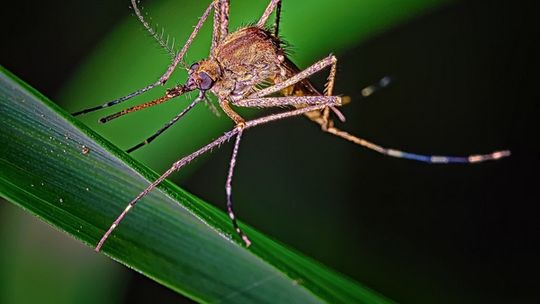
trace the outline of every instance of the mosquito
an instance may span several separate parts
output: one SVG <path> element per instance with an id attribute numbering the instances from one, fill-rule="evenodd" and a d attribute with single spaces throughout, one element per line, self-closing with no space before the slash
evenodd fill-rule
<path id="1" fill-rule="evenodd" d="M 95 248 L 98 253 L 108 238 L 126 215 L 140 200 L 170 175 L 203 154 L 231 139 L 235 139 L 225 186 L 227 211 L 235 231 L 243 241 L 247 248 L 252 243 L 239 226 L 233 209 L 232 192 L 232 179 L 242 136 L 245 130 L 263 124 L 294 116 L 303 115 L 320 126 L 323 131 L 334 135 L 384 155 L 435 164 L 462 163 L 474 163 L 499 159 L 511 155 L 509 150 L 496 151 L 492 153 L 466 156 L 434 156 L 417 154 L 386 148 L 338 129 L 334 124 L 331 114 L 344 122 L 344 115 L 337 109 L 346 102 L 346 97 L 335 95 L 333 91 L 336 74 L 337 59 L 334 55 L 330 55 L 301 70 L 288 58 L 279 37 L 279 28 L 282 0 L 271 0 L 256 24 L 241 28 L 233 32 L 229 32 L 229 0 L 214 0 L 207 7 L 184 45 L 178 53 L 174 53 L 167 43 L 143 17 L 136 0 L 131 0 L 132 7 L 137 17 L 146 29 L 173 57 L 172 62 L 161 77 L 157 81 L 127 95 L 98 106 L 73 113 L 73 115 L 80 115 L 116 105 L 159 86 L 164 85 L 179 65 L 187 70 L 189 76 L 185 84 L 175 86 L 167 90 L 164 96 L 142 104 L 128 108 L 99 120 L 104 123 L 124 115 L 165 102 L 191 91 L 198 90 L 198 95 L 188 106 L 152 135 L 142 142 L 128 149 L 128 154 L 151 142 L 174 124 L 199 103 L 207 100 L 207 93 L 211 93 L 217 97 L 221 110 L 234 122 L 235 127 L 201 148 L 175 162 L 171 167 L 130 202 L 102 236 Z M 184 56 L 203 25 L 213 11 L 213 31 L 209 57 L 194 63 L 188 67 L 183 62 Z M 247 121 L 230 106 L 263 108 L 276 107 L 290 107 L 294 108 L 282 112 Z M 324 91 L 318 91 L 309 80 L 309 76 L 328 68 L 329 72 Z M 388 84 L 388 78 L 384 79 L 362 91 L 365 97 Z M 266 27 L 267 21 L 275 11 L 274 26 Z"/>

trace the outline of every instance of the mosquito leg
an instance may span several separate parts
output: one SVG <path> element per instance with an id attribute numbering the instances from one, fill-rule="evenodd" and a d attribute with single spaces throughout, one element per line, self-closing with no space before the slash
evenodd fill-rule
<path id="1" fill-rule="evenodd" d="M 334 55 L 331 55 L 315 63 L 309 67 L 305 69 L 299 73 L 283 81 L 266 88 L 258 91 L 248 96 L 250 98 L 254 98 L 263 97 L 280 91 L 305 79 L 327 67 L 336 63 L 338 61 Z"/>
<path id="2" fill-rule="evenodd" d="M 337 69 L 337 59 L 335 59 L 332 63 L 330 70 L 330 72 L 327 78 L 327 82 L 325 86 L 324 94 L 327 96 L 332 96 L 333 94 L 333 90 L 335 82 L 335 78 Z M 328 126 L 329 122 L 328 118 L 330 113 L 330 108 L 326 107 L 323 111 L 323 118 L 324 124 L 323 128 L 326 128 Z M 345 117 L 338 110 L 333 107 L 332 106 L 332 110 L 337 113 L 341 114 L 341 117 Z M 340 119 L 343 121 L 344 119 L 345 118 Z"/>
<path id="3" fill-rule="evenodd" d="M 230 118 L 234 121 L 236 125 L 241 125 L 245 123 L 245 120 L 237 113 L 230 107 L 229 102 L 228 100 L 220 100 L 219 104 L 222 109 L 227 115 Z"/>
<path id="4" fill-rule="evenodd" d="M 214 3 L 211 3 L 200 18 L 194 29 L 188 38 L 185 44 L 182 48 L 178 53 L 172 63 L 168 68 L 165 73 L 161 76 L 158 82 L 163 85 L 168 80 L 178 64 L 181 62 L 185 54 L 191 45 L 194 39 L 202 27 L 204 23 L 209 15 L 213 7 Z M 131 1 L 137 1 L 133 0 Z"/>
<path id="5" fill-rule="evenodd" d="M 173 125 L 188 112 L 198 103 L 202 100 L 203 100 L 204 97 L 197 97 L 192 103 L 173 118 L 173 119 L 168 122 L 161 128 L 152 135 L 142 142 L 141 142 L 134 146 L 126 150 L 127 153 L 130 153 L 153 141 L 155 139 L 165 131 Z"/>
<path id="6" fill-rule="evenodd" d="M 235 128 L 214 140 L 205 146 L 189 155 L 184 157 L 173 164 L 168 170 L 152 183 L 131 201 L 104 234 L 96 246 L 95 251 L 99 252 L 107 239 L 120 223 L 127 214 L 136 204 L 139 201 L 174 172 L 180 169 L 198 157 L 205 153 L 229 140 L 240 132 L 242 128 L 235 127 Z M 252 120 L 246 121 L 243 130 L 263 124 L 274 121 L 303 114 L 310 111 L 314 111 L 322 109 L 326 105 L 315 105 L 282 113 L 275 114 Z"/>
<path id="7" fill-rule="evenodd" d="M 274 26 L 274 37 L 278 38 L 279 40 L 279 27 L 281 15 L 281 7 L 282 3 L 280 0 L 277 4 L 276 9 L 275 19 Z"/>
<path id="8" fill-rule="evenodd" d="M 185 44 L 182 48 L 178 53 L 171 64 L 167 69 L 163 75 L 156 82 L 127 95 L 106 103 L 102 105 L 91 108 L 86 109 L 73 113 L 74 116 L 84 114 L 105 108 L 111 106 L 118 104 L 143 93 L 157 86 L 165 84 L 167 80 L 168 80 L 178 64 L 181 62 L 185 54 L 191 45 L 194 39 L 200 30 L 206 20 L 212 9 L 214 3 L 211 3 L 200 18 L 198 22 Z M 137 0 L 132 0 L 132 6 L 139 20 L 145 20 L 139 9 L 137 5 Z"/>
<path id="9" fill-rule="evenodd" d="M 238 101 L 234 102 L 233 105 L 243 107 L 250 107 L 254 108 L 258 107 L 262 108 L 271 107 L 296 106 L 320 105 L 337 106 L 341 105 L 341 96 L 287 96 L 285 97 L 274 97 L 252 98 L 245 99 Z"/>
<path id="10" fill-rule="evenodd" d="M 332 121 L 328 119 L 329 115 L 329 109 L 334 109 L 334 107 L 330 106 L 325 108 L 322 112 L 316 111 L 306 113 L 306 116 L 320 125 L 322 130 L 345 139 L 379 153 L 393 157 L 408 159 L 429 163 L 435 163 L 439 164 L 446 163 L 473 163 L 499 159 L 510 155 L 510 151 L 506 150 L 493 152 L 489 154 L 475 155 L 471 155 L 462 157 L 458 156 L 449 156 L 427 155 L 417 154 L 383 147 L 356 136 L 350 134 L 335 127 Z M 336 65 L 334 62 L 331 69 L 325 91 L 326 96 L 331 95 L 333 91 L 336 69 Z M 386 77 L 380 80 L 377 86 L 373 85 L 363 90 L 362 94 L 367 97 L 376 89 L 388 85 L 389 79 Z"/>
<path id="11" fill-rule="evenodd" d="M 162 39 L 163 35 L 156 32 L 155 28 L 152 27 L 149 22 L 146 21 L 141 12 L 136 2 L 140 0 L 133 0 L 131 1 L 133 9 L 137 17 L 144 27 L 150 34 L 159 44 L 163 49 L 164 49 L 174 58 L 176 55 L 174 51 L 168 44 L 168 37 L 166 42 Z"/>
<path id="12" fill-rule="evenodd" d="M 464 156 L 425 155 L 411 153 L 394 149 L 386 148 L 380 146 L 376 144 L 348 133 L 332 126 L 324 130 L 327 132 L 345 139 L 379 153 L 393 157 L 400 158 L 435 164 L 462 163 L 473 163 L 482 162 L 490 160 L 495 160 L 510 156 L 511 152 L 508 150 L 497 151 L 487 154 L 483 154 Z"/>
<path id="13" fill-rule="evenodd" d="M 256 98 L 265 96 L 282 90 L 316 73 L 329 66 L 331 66 L 331 68 L 325 90 L 325 96 L 332 96 L 337 66 L 337 59 L 334 55 L 330 55 L 317 62 L 295 75 L 285 80 L 267 88 L 258 91 L 250 95 L 249 98 Z M 323 120 L 322 127 L 324 128 L 331 123 L 328 119 L 330 108 L 342 121 L 346 120 L 344 116 L 335 106 L 330 106 L 323 109 L 323 116 L 321 116 L 319 112 L 315 113 L 305 113 L 312 120 L 316 117 Z"/>
<path id="14" fill-rule="evenodd" d="M 225 187 L 227 200 L 227 212 L 233 224 L 233 226 L 238 235 L 241 237 L 247 247 L 250 247 L 251 242 L 247 236 L 240 228 L 238 225 L 235 214 L 233 210 L 232 193 L 232 179 L 240 142 L 243 130 L 242 126 L 237 129 L 239 129 L 235 142 L 231 159 L 227 178 Z"/>
<path id="15" fill-rule="evenodd" d="M 376 92 L 388 86 L 393 82 L 392 78 L 388 76 L 384 76 L 377 82 L 370 85 L 366 87 L 361 90 L 361 99 L 366 98 L 370 96 Z"/>
<path id="16" fill-rule="evenodd" d="M 228 34 L 229 14 L 229 0 L 214 0 L 214 7 L 215 15 L 214 13 L 213 32 L 211 48 L 211 55 L 215 49 Z"/>
<path id="17" fill-rule="evenodd" d="M 213 56 L 213 52 L 218 45 L 221 40 L 221 29 L 222 15 L 222 11 L 221 0 L 216 0 L 214 1 L 213 2 L 214 10 L 213 29 L 212 40 L 211 45 L 210 52 Z"/>
<path id="18" fill-rule="evenodd" d="M 460 163 L 476 163 L 491 160 L 495 160 L 509 156 L 511 154 L 509 150 L 496 151 L 489 154 L 484 154 L 464 156 L 425 155 L 412 153 L 394 149 L 386 148 L 366 140 L 334 127 L 332 121 L 324 118 L 324 112 L 318 111 L 314 111 L 306 113 L 307 117 L 320 125 L 322 130 L 329 133 L 337 136 L 374 151 L 391 157 L 407 159 L 428 163 L 437 164 Z"/>
<path id="19" fill-rule="evenodd" d="M 76 116 L 99 110 L 105 108 L 121 103 L 125 101 L 141 94 L 161 84 L 157 82 L 156 82 L 129 94 L 120 98 L 107 102 L 101 105 L 90 108 L 84 109 L 83 110 L 72 113 L 73 116 Z"/>
<path id="20" fill-rule="evenodd" d="M 201 155 L 207 152 L 213 148 L 222 144 L 237 134 L 239 130 L 235 128 L 216 139 L 210 143 L 189 155 L 177 161 L 164 173 L 133 199 L 126 207 L 104 234 L 96 246 L 94 251 L 99 252 L 107 239 L 116 228 L 131 209 L 145 196 L 165 180 L 169 176 Z"/>
<path id="21" fill-rule="evenodd" d="M 181 62 L 185 54 L 191 45 L 194 39 L 202 27 L 204 23 L 208 17 L 216 1 L 213 1 L 207 8 L 199 19 L 198 23 L 197 23 L 185 44 L 173 60 L 173 61 L 166 71 L 160 78 L 156 83 L 159 85 L 163 85 L 168 80 L 178 64 Z M 139 20 L 144 21 L 144 18 L 138 8 L 137 4 L 137 0 L 131 0 L 134 10 Z"/>
<path id="22" fill-rule="evenodd" d="M 262 28 L 263 28 L 266 22 L 273 11 L 276 7 L 277 5 L 281 3 L 281 0 L 271 0 L 257 24 L 257 27 Z"/>
<path id="23" fill-rule="evenodd" d="M 295 75 L 281 82 L 267 88 L 260 90 L 249 96 L 249 98 L 256 98 L 265 96 L 282 90 L 316 73 L 329 66 L 331 66 L 330 75 L 329 73 L 327 84 L 325 88 L 325 95 L 329 96 L 333 93 L 333 89 L 337 66 L 337 58 L 333 55 L 329 55 L 329 56 L 317 62 Z M 342 121 L 344 121 L 344 117 L 338 109 L 331 105 L 330 108 L 323 109 L 324 114 L 321 118 L 320 113 L 307 113 L 305 114 L 313 120 L 310 116 L 315 116 L 324 120 L 321 126 L 326 127 L 330 122 L 328 121 L 329 109 L 333 110 L 338 115 Z"/>
<path id="24" fill-rule="evenodd" d="M 228 35 L 229 29 L 229 7 L 230 1 L 228 0 L 221 0 L 221 15 L 220 30 L 221 34 L 220 38 L 220 42 Z"/>
<path id="25" fill-rule="evenodd" d="M 293 106 L 299 106 L 303 107 L 315 105 L 341 105 L 341 97 L 337 96 L 288 96 L 286 97 L 272 97 L 248 99 L 242 100 L 232 103 L 237 106 L 248 107 L 270 107 Z M 230 164 L 229 172 L 226 184 L 227 204 L 227 211 L 233 223 L 234 228 L 245 243 L 247 248 L 252 243 L 242 230 L 238 226 L 236 222 L 236 217 L 234 213 L 231 197 L 231 192 L 232 190 L 231 183 L 239 145 L 242 132 L 241 130 L 237 136 Z"/>
<path id="26" fill-rule="evenodd" d="M 377 82 L 372 84 L 366 87 L 361 90 L 361 99 L 367 98 L 376 92 L 388 86 L 393 80 L 388 76 L 386 76 L 382 78 Z M 331 107 L 323 109 L 323 116 L 325 116 L 324 121 L 325 119 L 326 123 L 322 125 L 327 126 L 333 123 L 329 117 L 329 112 L 331 109 L 341 122 L 345 122 L 345 116 L 335 107 Z M 350 97 L 344 95 L 342 105 L 345 105 L 350 102 Z"/>

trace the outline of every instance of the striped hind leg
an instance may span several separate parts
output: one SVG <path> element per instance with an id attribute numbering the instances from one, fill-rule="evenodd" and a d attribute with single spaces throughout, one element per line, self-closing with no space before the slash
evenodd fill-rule
<path id="1" fill-rule="evenodd" d="M 233 151 L 229 165 L 229 169 L 225 186 L 227 203 L 227 212 L 233 224 L 233 226 L 236 232 L 241 238 L 247 247 L 251 246 L 251 242 L 246 234 L 242 230 L 239 226 L 237 222 L 236 216 L 234 212 L 233 206 L 232 195 L 232 180 L 240 143 L 241 137 L 244 129 L 240 127 L 236 138 L 234 146 Z"/>
<path id="2" fill-rule="evenodd" d="M 305 114 L 309 119 L 320 125 L 322 130 L 326 132 L 337 136 L 376 152 L 392 157 L 413 160 L 427 163 L 436 164 L 463 163 L 475 163 L 498 159 L 506 157 L 510 155 L 510 150 L 505 150 L 497 151 L 487 154 L 477 154 L 465 156 L 430 155 L 418 154 L 412 153 L 390 148 L 383 147 L 379 145 L 356 136 L 335 127 L 332 120 L 324 117 L 324 110 L 322 111 L 313 111 Z"/>
<path id="3" fill-rule="evenodd" d="M 374 151 L 391 157 L 407 159 L 428 163 L 437 164 L 460 163 L 476 163 L 491 160 L 495 160 L 506 157 L 510 155 L 510 150 L 505 150 L 497 151 L 487 154 L 479 154 L 464 156 L 430 155 L 417 154 L 390 148 L 386 148 L 346 132 L 335 127 L 333 121 L 329 118 L 330 110 L 334 111 L 342 121 L 344 120 L 341 113 L 334 107 L 329 106 L 320 111 L 313 111 L 304 114 L 310 119 L 320 125 L 322 130 L 326 132 L 337 136 Z M 367 97 L 376 91 L 387 86 L 391 81 L 389 77 L 384 77 L 377 83 L 369 86 L 362 90 L 362 96 Z M 326 86 L 325 93 L 326 96 L 332 96 L 336 70 L 336 62 L 333 62 Z"/>

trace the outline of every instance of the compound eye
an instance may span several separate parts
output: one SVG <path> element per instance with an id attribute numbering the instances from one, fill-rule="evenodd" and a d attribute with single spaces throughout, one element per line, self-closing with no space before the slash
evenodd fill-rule
<path id="1" fill-rule="evenodd" d="M 214 82 L 214 81 L 208 74 L 204 72 L 200 72 L 199 75 L 198 74 L 200 80 L 199 85 L 199 89 L 203 90 L 207 90 L 211 88 L 213 86 Z"/>
<path id="2" fill-rule="evenodd" d="M 199 63 L 195 62 L 197 63 L 194 63 L 190 66 L 189 71 L 190 69 L 190 73 L 191 73 L 199 68 Z"/>

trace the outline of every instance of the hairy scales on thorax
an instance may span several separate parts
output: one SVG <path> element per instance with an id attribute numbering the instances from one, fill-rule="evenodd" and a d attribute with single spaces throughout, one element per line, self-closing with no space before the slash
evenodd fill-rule
<path id="1" fill-rule="evenodd" d="M 246 97 L 255 90 L 257 86 L 266 83 L 278 83 L 297 73 L 299 69 L 287 58 L 279 40 L 266 30 L 258 27 L 246 27 L 229 34 L 215 50 L 208 59 L 201 61 L 197 67 L 198 72 L 206 72 L 215 82 L 211 90 L 220 100 L 227 99 L 234 101 L 242 99 Z M 308 80 L 304 80 L 293 88 L 288 88 L 284 95 L 291 95 L 292 91 L 297 95 L 321 95 Z"/>
<path id="2" fill-rule="evenodd" d="M 263 29 L 256 27 L 246 27 L 230 34 L 218 45 L 209 59 L 201 61 L 198 72 L 205 71 L 215 82 L 211 91 L 221 99 L 229 98 L 233 100 L 241 99 L 254 90 L 255 86 L 269 79 L 273 79 L 282 72 L 280 68 L 280 59 L 283 60 L 283 51 L 280 46 L 278 41 L 270 33 Z"/>

